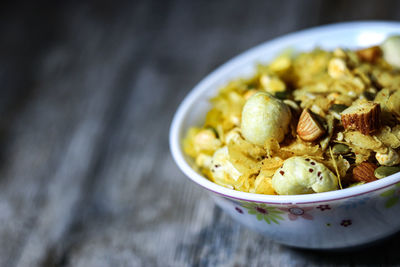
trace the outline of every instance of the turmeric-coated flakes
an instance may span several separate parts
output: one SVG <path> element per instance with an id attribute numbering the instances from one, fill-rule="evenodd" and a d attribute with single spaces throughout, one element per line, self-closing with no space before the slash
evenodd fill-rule
<path id="1" fill-rule="evenodd" d="M 360 184 L 360 167 L 371 166 L 378 168 L 387 166 L 400 168 L 400 77 L 399 62 L 387 54 L 394 51 L 384 47 L 375 46 L 360 49 L 356 51 L 343 48 L 327 51 L 321 49 L 295 54 L 289 49 L 268 64 L 257 64 L 255 73 L 252 77 L 235 79 L 220 89 L 218 95 L 211 99 L 212 106 L 205 117 L 204 126 L 189 128 L 183 141 L 183 151 L 194 160 L 194 168 L 219 185 L 235 190 L 260 194 L 298 194 L 323 192 L 356 186 L 375 179 L 365 179 Z M 362 169 L 371 178 L 374 174 Z M 357 177 L 352 177 L 355 167 Z"/>

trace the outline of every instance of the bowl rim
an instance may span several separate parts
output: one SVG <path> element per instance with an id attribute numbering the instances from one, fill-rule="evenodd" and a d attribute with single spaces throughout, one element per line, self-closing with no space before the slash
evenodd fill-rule
<path id="1" fill-rule="evenodd" d="M 280 43 L 305 36 L 321 34 L 321 32 L 327 33 L 350 27 L 354 30 L 361 30 L 386 27 L 400 29 L 400 22 L 390 21 L 355 21 L 351 22 L 346 22 L 329 24 L 306 29 L 287 34 L 262 43 L 239 54 L 217 68 L 200 81 L 185 97 L 179 106 L 174 116 L 170 127 L 169 136 L 169 140 L 170 150 L 174 160 L 183 173 L 194 182 L 206 189 L 221 196 L 242 201 L 281 205 L 288 204 L 309 204 L 334 201 L 362 195 L 386 188 L 396 184 L 400 182 L 400 172 L 373 182 L 350 188 L 321 193 L 298 195 L 265 195 L 238 191 L 221 186 L 211 181 L 207 178 L 197 172 L 186 162 L 184 154 L 182 150 L 180 136 L 182 125 L 190 108 L 212 83 L 227 74 L 247 60 L 260 53 L 265 46 L 279 45 Z"/>

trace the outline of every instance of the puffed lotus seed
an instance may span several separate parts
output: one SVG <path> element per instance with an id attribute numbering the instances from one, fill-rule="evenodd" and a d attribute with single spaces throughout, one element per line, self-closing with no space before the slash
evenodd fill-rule
<path id="1" fill-rule="evenodd" d="M 381 46 L 381 47 L 383 51 L 383 56 L 386 61 L 390 64 L 395 67 L 400 68 L 400 36 L 392 36 L 387 39 L 384 42 Z"/>
<path id="2" fill-rule="evenodd" d="M 400 163 L 400 156 L 398 152 L 397 152 L 393 149 L 389 147 L 388 146 L 387 153 L 383 153 L 377 152 L 375 156 L 376 160 L 380 163 L 379 164 L 386 166 L 392 166 L 396 165 Z"/>
<path id="3" fill-rule="evenodd" d="M 263 92 L 259 92 L 249 98 L 243 107 L 242 116 L 242 123 L 241 125 L 242 133 L 246 140 L 257 145 L 263 146 L 267 140 L 271 138 L 275 139 L 279 142 L 283 141 L 285 135 L 288 131 L 291 118 L 290 108 L 284 103 L 269 93 Z"/>
<path id="4" fill-rule="evenodd" d="M 299 157 L 293 157 L 286 160 L 281 168 L 278 169 L 274 174 L 272 180 L 272 185 L 275 191 L 280 195 L 288 195 L 303 194 L 324 192 L 338 189 L 338 180 L 335 174 L 334 174 L 326 167 L 324 165 L 309 158 Z"/>

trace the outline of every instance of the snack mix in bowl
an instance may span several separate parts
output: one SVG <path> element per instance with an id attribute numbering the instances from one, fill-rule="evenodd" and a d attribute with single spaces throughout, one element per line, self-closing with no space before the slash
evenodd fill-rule
<path id="1" fill-rule="evenodd" d="M 171 152 L 177 164 L 189 179 L 202 186 L 220 208 L 238 222 L 258 232 L 279 243 L 297 247 L 316 249 L 333 249 L 354 247 L 380 240 L 400 231 L 400 129 L 400 22 L 351 22 L 322 26 L 286 35 L 262 44 L 239 55 L 210 74 L 197 84 L 180 105 L 171 124 L 170 135 Z"/>
<path id="2" fill-rule="evenodd" d="M 186 134 L 183 143 L 184 152 L 195 160 L 195 168 L 216 184 L 238 191 L 271 195 L 293 195 L 317 193 L 342 189 L 372 182 L 400 171 L 400 70 L 400 36 L 394 36 L 387 39 L 379 46 L 373 46 L 358 50 L 351 50 L 339 48 L 332 51 L 316 49 L 310 52 L 295 53 L 291 51 L 284 52 L 267 65 L 258 65 L 256 73 L 252 78 L 233 80 L 220 90 L 217 96 L 212 99 L 212 108 L 208 111 L 203 127 L 191 127 Z"/>

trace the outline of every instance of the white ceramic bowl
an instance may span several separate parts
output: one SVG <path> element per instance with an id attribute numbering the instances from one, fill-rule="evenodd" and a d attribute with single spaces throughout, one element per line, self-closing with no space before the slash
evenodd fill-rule
<path id="1" fill-rule="evenodd" d="M 188 94 L 179 107 L 174 117 L 170 131 L 170 146 L 173 157 L 180 168 L 190 179 L 212 193 L 212 197 L 219 206 L 236 220 L 280 243 L 297 247 L 320 249 L 341 248 L 362 245 L 386 237 L 400 230 L 400 173 L 360 186 L 337 191 L 316 194 L 285 196 L 264 195 L 241 192 L 222 187 L 212 182 L 191 168 L 193 161 L 183 153 L 181 143 L 183 137 L 189 127 L 202 124 L 206 113 L 210 108 L 209 99 L 218 93 L 218 89 L 234 78 L 248 76 L 254 73 L 256 62 L 267 63 L 280 53 L 283 49 L 291 47 L 298 51 L 304 51 L 319 47 L 332 50 L 337 47 L 356 48 L 369 46 L 381 43 L 387 36 L 400 33 L 400 23 L 392 22 L 353 22 L 328 25 L 292 33 L 264 43 L 245 52 L 224 64 L 205 78 Z"/>

